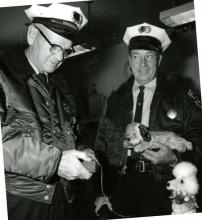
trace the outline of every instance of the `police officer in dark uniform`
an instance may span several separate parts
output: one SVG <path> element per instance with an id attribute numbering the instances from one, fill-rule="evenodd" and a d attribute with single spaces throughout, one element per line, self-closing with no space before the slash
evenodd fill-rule
<path id="1" fill-rule="evenodd" d="M 128 48 L 129 60 L 132 76 L 117 89 L 109 98 L 98 129 L 95 146 L 104 170 L 104 190 L 107 196 L 102 195 L 96 199 L 96 211 L 98 211 L 103 204 L 107 204 L 109 208 L 125 216 L 139 217 L 171 214 L 171 206 L 169 198 L 169 194 L 166 188 L 167 181 L 172 178 L 172 170 L 176 163 L 182 160 L 189 160 L 198 165 L 202 154 L 202 113 L 200 105 L 196 105 L 196 100 L 190 96 L 190 88 L 186 88 L 182 77 L 168 74 L 159 73 L 158 68 L 161 62 L 164 52 L 171 42 L 165 30 L 147 23 L 144 23 L 127 28 L 125 33 L 123 39 Z M 139 154 L 136 153 L 132 150 L 128 150 L 123 147 L 124 134 L 127 126 L 132 122 L 138 122 L 148 127 L 153 131 L 171 131 L 191 143 L 193 150 L 180 153 L 170 149 L 168 145 L 158 142 L 153 145 L 153 150 L 149 149 Z"/>
<path id="2" fill-rule="evenodd" d="M 24 11 L 32 23 L 28 27 L 27 37 L 28 45 L 26 51 L 11 51 L 11 53 L 2 54 L 0 61 L 0 108 L 4 157 L 4 162 L 6 182 L 8 213 L 9 220 L 15 220 L 19 219 L 24 220 L 52 220 L 77 219 L 78 210 L 76 209 L 75 200 L 77 189 L 77 181 L 80 179 L 88 179 L 93 175 L 82 165 L 81 160 L 86 161 L 92 160 L 93 155 L 93 151 L 81 151 L 76 144 L 76 138 L 74 133 L 75 119 L 76 114 L 73 100 L 71 94 L 63 95 L 60 88 L 56 85 L 54 78 L 50 77 L 73 52 L 73 47 L 78 41 L 78 35 L 87 22 L 85 17 L 80 8 L 62 4 L 53 4 L 48 6 L 42 6 L 34 5 Z"/>

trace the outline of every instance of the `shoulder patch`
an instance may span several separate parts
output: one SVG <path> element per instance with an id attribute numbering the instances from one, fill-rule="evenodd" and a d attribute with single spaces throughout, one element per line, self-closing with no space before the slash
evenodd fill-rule
<path id="1" fill-rule="evenodd" d="M 188 96 L 192 98 L 197 106 L 201 109 L 202 109 L 201 101 L 199 99 L 193 92 L 190 88 L 188 91 Z"/>

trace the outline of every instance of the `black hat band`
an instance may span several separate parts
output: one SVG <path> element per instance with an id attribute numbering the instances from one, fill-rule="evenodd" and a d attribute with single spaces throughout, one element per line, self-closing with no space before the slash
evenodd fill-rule
<path id="1" fill-rule="evenodd" d="M 161 42 L 155 38 L 150 36 L 146 36 L 142 35 L 143 36 L 138 36 L 134 37 L 130 40 L 129 45 L 128 47 L 129 51 L 135 49 L 140 49 L 156 51 L 157 52 L 162 53 L 162 49 Z"/>
<path id="2" fill-rule="evenodd" d="M 58 34 L 68 39 L 74 41 L 72 42 L 76 43 L 80 40 L 78 40 L 79 35 L 79 31 L 77 26 L 72 22 L 70 22 L 58 19 L 52 18 L 48 18 L 34 17 L 32 21 L 32 23 L 38 23 L 42 24 L 49 29 Z"/>

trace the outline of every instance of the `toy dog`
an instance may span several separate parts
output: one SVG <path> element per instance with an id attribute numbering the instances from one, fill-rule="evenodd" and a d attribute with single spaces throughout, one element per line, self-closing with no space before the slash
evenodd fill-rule
<path id="1" fill-rule="evenodd" d="M 172 201 L 172 214 L 174 214 L 195 213 L 198 206 L 196 201 L 195 196 L 198 192 L 199 188 L 199 185 L 196 177 L 197 171 L 197 169 L 192 163 L 188 162 L 180 162 L 174 167 L 173 172 L 175 179 L 168 181 L 167 189 L 171 191 L 172 193 L 170 197 Z"/>
<path id="2" fill-rule="evenodd" d="M 149 131 L 149 129 L 145 126 L 141 124 L 137 123 L 132 123 L 127 126 L 123 143 L 124 148 L 133 148 L 133 150 L 137 153 L 141 153 L 145 151 L 147 149 L 152 149 L 153 142 L 159 142 L 163 143 L 167 145 L 173 150 L 175 149 L 179 152 L 184 152 L 187 150 L 192 150 L 192 144 L 181 137 L 180 137 L 174 133 L 169 131 Z"/>

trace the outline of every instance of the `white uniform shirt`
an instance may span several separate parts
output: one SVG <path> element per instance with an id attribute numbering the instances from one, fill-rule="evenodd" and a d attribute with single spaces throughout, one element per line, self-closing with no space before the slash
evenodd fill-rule
<path id="1" fill-rule="evenodd" d="M 145 86 L 144 93 L 143 109 L 142 113 L 142 117 L 141 124 L 142 124 L 148 127 L 149 126 L 150 108 L 153 97 L 156 87 L 156 79 L 155 77 L 152 81 L 144 85 Z M 139 88 L 137 88 L 141 85 L 139 84 L 135 81 L 134 80 L 134 84 L 132 89 L 133 97 L 133 121 L 134 119 L 136 109 L 136 105 L 137 97 L 139 93 Z"/>

